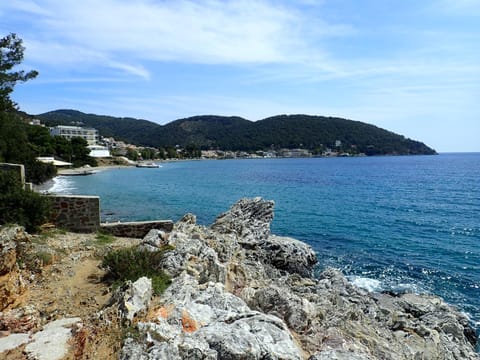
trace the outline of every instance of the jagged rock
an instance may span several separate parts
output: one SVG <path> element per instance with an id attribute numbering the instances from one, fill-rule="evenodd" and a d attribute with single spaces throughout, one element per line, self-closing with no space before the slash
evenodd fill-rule
<path id="1" fill-rule="evenodd" d="M 259 197 L 252 199 L 241 199 L 230 208 L 230 210 L 220 215 L 211 227 L 212 230 L 222 234 L 235 233 L 244 243 L 253 242 L 257 242 L 263 240 L 267 240 L 270 235 L 270 225 L 274 215 L 273 211 L 274 201 L 265 201 Z"/>
<path id="2" fill-rule="evenodd" d="M 265 240 L 259 241 L 253 248 L 251 243 L 246 243 L 240 240 L 240 244 L 256 254 L 251 255 L 266 264 L 269 264 L 275 268 L 290 273 L 296 273 L 305 277 L 311 277 L 314 266 L 317 262 L 316 254 L 310 246 L 302 242 L 292 238 L 275 236 L 270 236 Z"/>
<path id="3" fill-rule="evenodd" d="M 15 267 L 16 263 L 16 244 L 15 240 L 18 234 L 18 228 L 8 227 L 4 228 L 1 228 L 0 233 L 0 275 L 4 275 L 10 272 Z"/>
<path id="4" fill-rule="evenodd" d="M 169 241 L 175 250 L 166 252 L 161 262 L 161 266 L 166 273 L 173 277 L 177 276 L 185 270 L 190 274 L 198 278 L 200 282 L 214 281 L 225 282 L 226 278 L 226 266 L 219 261 L 217 253 L 207 243 L 205 239 L 207 230 L 197 226 L 191 228 L 189 234 L 182 231 L 175 230 L 170 234 Z M 179 225 L 183 230 L 185 224 Z M 178 229 L 177 224 L 174 228 Z"/>
<path id="5" fill-rule="evenodd" d="M 158 251 L 162 247 L 168 244 L 168 235 L 163 230 L 157 229 L 151 229 L 143 239 L 142 243 L 139 245 L 139 249 L 143 250 L 152 251 L 150 252 Z"/>
<path id="6" fill-rule="evenodd" d="M 72 337 L 72 326 L 77 326 L 81 322 L 81 318 L 67 318 L 54 321 L 44 326 L 43 330 L 36 333 L 32 336 L 32 341 L 26 346 L 25 351 L 27 354 L 29 359 L 40 360 L 55 360 L 63 359 L 68 352 L 69 348 L 69 341 Z"/>
<path id="7" fill-rule="evenodd" d="M 133 319 L 138 313 L 146 311 L 150 302 L 153 292 L 151 279 L 146 277 L 142 277 L 134 282 L 128 281 L 120 288 L 116 292 L 112 297 L 111 304 L 117 304 L 123 318 L 132 321 Z"/>
<path id="8" fill-rule="evenodd" d="M 139 323 L 139 330 L 147 334 L 148 350 L 144 347 L 142 355 L 150 359 L 160 358 L 179 359 L 301 359 L 301 353 L 284 323 L 276 317 L 253 311 L 239 298 L 225 291 L 224 286 L 219 283 L 210 282 L 205 284 L 199 284 L 195 278 L 183 272 L 162 296 L 163 307 L 159 312 L 160 316 L 152 323 Z M 122 359 L 128 359 L 130 355 L 125 347 L 122 352 Z M 133 346 L 135 354 L 139 354 L 138 346 Z M 132 347 L 131 340 L 128 347 Z"/>
<path id="9" fill-rule="evenodd" d="M 0 311 L 15 303 L 20 295 L 25 291 L 25 283 L 17 265 L 17 260 L 20 259 L 24 252 L 30 242 L 28 235 L 21 226 L 5 226 L 0 228 Z"/>
<path id="10" fill-rule="evenodd" d="M 162 268 L 173 277 L 171 287 L 160 297 L 163 307 L 158 309 L 156 318 L 137 324 L 144 341 L 127 340 L 122 352 L 122 358 L 214 359 L 218 358 L 237 359 L 295 359 L 311 357 L 311 360 L 330 359 L 378 360 L 389 359 L 479 359 L 474 347 L 477 338 L 466 317 L 434 296 L 408 294 L 396 296 L 368 292 L 353 285 L 338 270 L 326 269 L 316 279 L 310 277 L 316 261 L 315 253 L 309 246 L 294 239 L 272 236 L 270 232 L 270 223 L 273 218 L 273 202 L 256 198 L 241 200 L 225 213 L 219 216 L 211 227 L 198 226 L 193 215 L 188 215 L 176 224 L 168 239 L 174 250 L 165 254 L 161 264 Z M 295 343 L 289 330 L 295 333 Z"/>
<path id="11" fill-rule="evenodd" d="M 285 291 L 285 288 L 273 285 L 261 288 L 257 290 L 253 290 L 253 294 L 247 295 L 249 299 L 247 302 L 252 308 L 281 318 L 285 321 L 289 328 L 298 333 L 304 333 L 310 331 L 310 317 L 314 311 L 311 303 L 289 291 Z"/>

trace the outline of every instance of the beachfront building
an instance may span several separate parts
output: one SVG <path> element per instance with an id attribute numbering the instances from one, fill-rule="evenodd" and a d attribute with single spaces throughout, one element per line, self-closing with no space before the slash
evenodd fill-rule
<path id="1" fill-rule="evenodd" d="M 70 139 L 74 137 L 80 137 L 85 139 L 89 145 L 96 145 L 99 139 L 99 134 L 97 129 L 91 128 L 85 128 L 74 126 L 57 125 L 59 126 L 50 128 L 50 134 L 53 136 L 62 136 Z"/>
<path id="2" fill-rule="evenodd" d="M 38 157 L 35 159 L 43 163 L 56 165 L 54 166 L 59 167 L 68 167 L 73 165 L 72 163 L 59 160 L 58 160 L 53 157 Z"/>
<path id="3" fill-rule="evenodd" d="M 89 145 L 88 148 L 90 151 L 89 156 L 97 158 L 111 157 L 111 155 L 109 150 L 107 147 L 99 145 Z"/>

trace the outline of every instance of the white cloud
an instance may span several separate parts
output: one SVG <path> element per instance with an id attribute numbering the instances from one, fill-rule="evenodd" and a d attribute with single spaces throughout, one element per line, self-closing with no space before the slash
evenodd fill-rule
<path id="1" fill-rule="evenodd" d="M 243 0 L 231 1 L 209 0 L 200 2 L 187 0 L 165 1 L 135 0 L 130 1 L 114 0 L 43 0 L 41 6 L 32 1 L 13 8 L 34 13 L 41 16 L 37 19 L 29 36 L 44 43 L 46 48 L 62 44 L 85 49 L 87 53 L 102 53 L 104 58 L 116 61 L 123 56 L 133 59 L 144 60 L 178 61 L 213 64 L 232 63 L 278 63 L 293 62 L 321 56 L 323 52 L 319 42 L 324 37 L 348 35 L 351 31 L 350 27 L 340 24 L 330 24 L 313 16 L 309 20 L 295 8 L 269 1 Z"/>
<path id="2" fill-rule="evenodd" d="M 18 11 L 23 12 L 34 15 L 46 16 L 50 16 L 54 13 L 36 3 L 39 1 L 29 0 L 15 0 L 13 1 L 6 1 L 0 4 L 0 11 L 7 13 L 11 11 Z"/>

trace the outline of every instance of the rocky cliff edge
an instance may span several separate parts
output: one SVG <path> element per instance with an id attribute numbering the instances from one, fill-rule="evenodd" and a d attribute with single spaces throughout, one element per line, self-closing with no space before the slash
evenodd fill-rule
<path id="1" fill-rule="evenodd" d="M 196 226 L 194 215 L 187 215 L 176 224 L 173 231 L 167 236 L 153 229 L 146 238 L 143 246 L 154 244 L 170 244 L 174 249 L 162 261 L 162 268 L 173 277 L 173 283 L 161 297 L 149 320 L 136 323 L 140 336 L 125 340 L 120 359 L 309 359 L 480 359 L 474 349 L 476 337 L 465 316 L 435 296 L 410 294 L 398 296 L 367 292 L 350 284 L 338 270 L 328 269 L 315 278 L 311 277 L 317 260 L 314 251 L 306 244 L 291 238 L 272 236 L 270 232 L 274 203 L 257 198 L 240 200 L 228 211 L 218 217 L 211 227 Z"/>
<path id="2" fill-rule="evenodd" d="M 42 251 L 53 252 L 52 264 L 38 268 L 36 273 L 27 273 L 18 262 L 32 245 L 27 234 L 17 227 L 0 229 L 0 351 L 0 355 L 14 360 L 33 359 L 190 359 L 351 359 L 355 360 L 388 359 L 480 359 L 475 351 L 476 335 L 465 316 L 438 297 L 427 295 L 406 294 L 399 296 L 368 292 L 354 286 L 336 269 L 328 269 L 314 277 L 313 272 L 317 262 L 315 252 L 306 244 L 291 238 L 274 236 L 270 232 L 274 203 L 260 198 L 240 200 L 209 227 L 197 225 L 194 215 L 186 214 L 169 234 L 154 229 L 139 243 L 132 239 L 117 239 L 106 247 L 110 249 L 134 245 L 151 252 L 169 245 L 171 251 L 165 252 L 158 265 L 172 277 L 172 283 L 161 296 L 152 295 L 152 280 L 145 277 L 127 283 L 113 293 L 101 280 L 105 271 L 99 268 L 101 256 L 107 249 L 95 245 L 95 235 L 68 234 L 50 238 L 40 244 Z"/>

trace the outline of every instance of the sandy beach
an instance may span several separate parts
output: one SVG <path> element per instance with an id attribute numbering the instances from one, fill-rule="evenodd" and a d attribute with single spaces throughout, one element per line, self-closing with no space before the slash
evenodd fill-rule
<path id="1" fill-rule="evenodd" d="M 34 184 L 32 189 L 36 192 L 41 193 L 47 193 L 51 191 L 55 184 L 57 179 L 64 176 L 69 176 L 82 175 L 85 173 L 91 172 L 93 174 L 104 171 L 115 169 L 130 168 L 135 165 L 101 165 L 103 166 L 91 167 L 83 167 L 68 169 L 58 169 L 57 176 L 41 184 Z"/>

